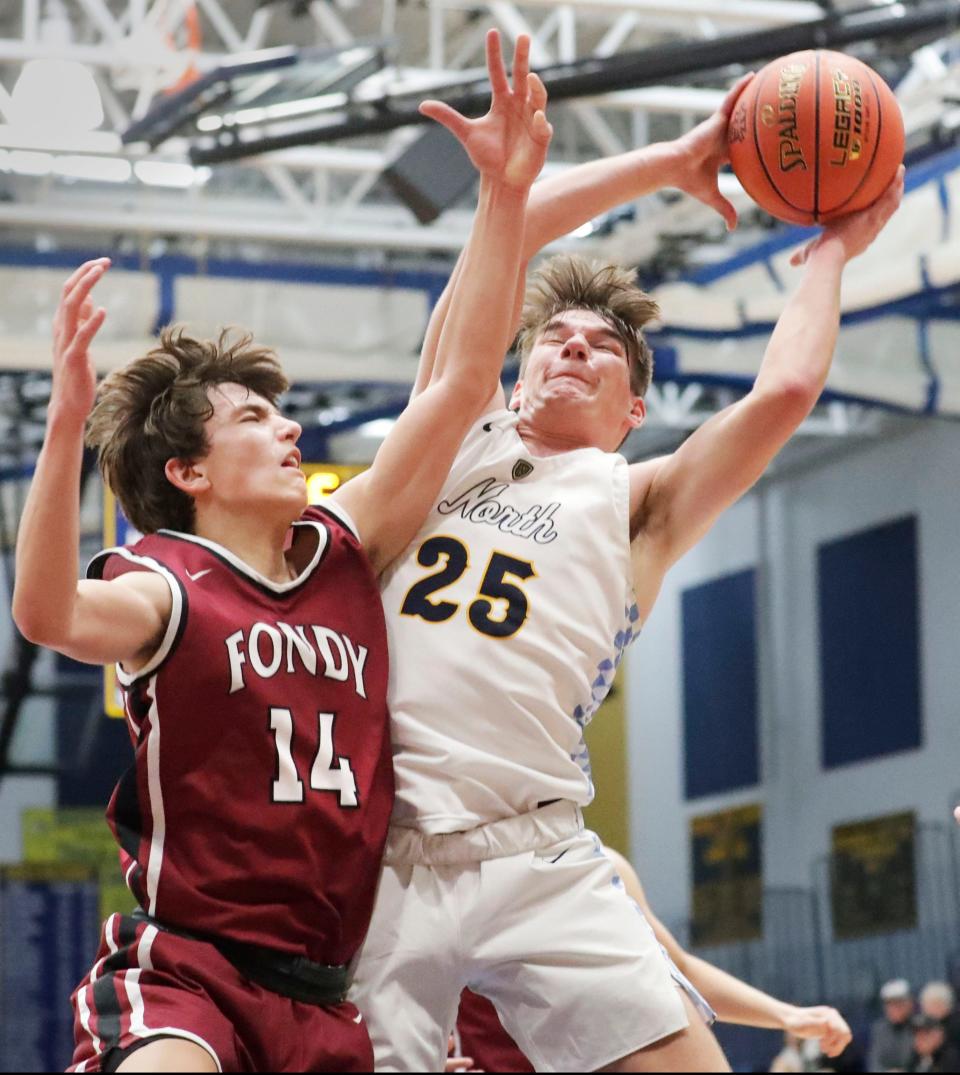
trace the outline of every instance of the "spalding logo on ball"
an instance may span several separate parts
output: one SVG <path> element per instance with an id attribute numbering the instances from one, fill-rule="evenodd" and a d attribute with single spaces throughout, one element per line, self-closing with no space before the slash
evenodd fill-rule
<path id="1" fill-rule="evenodd" d="M 809 50 L 788 55 L 766 65 L 746 88 L 734 106 L 728 130 L 731 164 L 746 192 L 765 210 L 779 219 L 798 224 L 824 223 L 873 204 L 893 179 L 904 154 L 904 126 L 899 104 L 886 83 L 869 66 L 852 57 L 828 50 Z"/>

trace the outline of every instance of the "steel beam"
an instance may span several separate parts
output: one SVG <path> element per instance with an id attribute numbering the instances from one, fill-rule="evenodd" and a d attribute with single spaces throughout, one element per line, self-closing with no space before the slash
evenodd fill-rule
<path id="1" fill-rule="evenodd" d="M 718 24 L 745 23 L 759 27 L 818 20 L 823 17 L 823 9 L 820 4 L 803 0 L 577 0 L 571 7 L 583 14 L 614 16 L 629 12 L 642 17 L 646 15 L 671 17 L 688 27 L 693 19 L 704 17 L 716 20 Z M 528 8 L 555 8 L 555 0 L 518 0 L 520 6 Z M 453 8 L 473 7 L 468 0 L 432 0 L 438 7 Z"/>
<path id="2" fill-rule="evenodd" d="M 662 45 L 609 58 L 592 57 L 569 64 L 550 65 L 539 70 L 554 102 L 651 85 L 695 74 L 766 59 L 805 48 L 838 47 L 857 41 L 905 36 L 952 26 L 960 15 L 960 0 L 929 0 L 906 10 L 900 5 L 773 29 L 722 37 L 712 41 L 689 41 Z M 405 126 L 431 122 L 418 112 L 418 102 L 384 99 L 377 106 L 367 103 L 332 114 L 327 123 L 286 135 L 266 136 L 225 146 L 193 147 L 190 155 L 194 163 L 213 164 L 300 145 L 330 142 L 358 136 L 380 134 Z M 436 87 L 432 93 L 467 115 L 483 114 L 489 103 L 489 86 L 484 78 L 471 87 L 455 86 L 446 93 Z"/>
<path id="3" fill-rule="evenodd" d="M 0 203 L 0 226 L 26 228 L 42 232 L 65 231 L 112 235 L 179 236 L 197 239 L 247 239 L 278 244 L 345 248 L 459 252 L 469 231 L 472 214 L 447 212 L 442 226 L 418 227 L 411 225 L 408 214 L 398 208 L 389 221 L 377 218 L 371 210 L 357 215 L 357 219 L 347 222 L 334 206 L 324 220 L 314 222 L 288 213 L 269 212 L 262 203 L 222 213 L 206 199 L 192 212 L 157 209 L 148 204 L 132 204 L 129 209 L 104 208 L 78 204 L 70 207 L 53 206 L 48 203 Z"/>

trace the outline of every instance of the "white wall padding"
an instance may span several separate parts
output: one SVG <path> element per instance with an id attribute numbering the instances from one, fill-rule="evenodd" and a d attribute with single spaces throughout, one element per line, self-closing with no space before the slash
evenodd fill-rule
<path id="1" fill-rule="evenodd" d="M 960 289 L 960 170 L 944 171 L 956 165 L 955 154 L 933 164 L 867 251 L 850 262 L 844 273 L 841 296 L 842 312 L 859 316 L 843 325 L 828 386 L 836 391 L 911 409 L 926 409 L 932 396 L 937 410 L 960 414 L 960 327 L 943 316 L 933 302 L 930 289 Z M 663 337 L 676 349 L 678 366 L 686 374 L 709 373 L 716 376 L 756 376 L 770 332 L 756 334 L 757 327 L 772 330 L 807 270 L 789 265 L 797 244 L 770 255 L 770 270 L 764 262 L 740 265 L 744 250 L 727 264 L 728 271 L 707 284 L 671 283 L 653 292 L 663 308 Z M 692 334 L 703 332 L 732 333 L 730 339 L 704 340 Z M 924 340 L 930 364 L 924 364 Z M 904 300 L 908 300 L 909 317 L 904 311 Z"/>
<path id="2" fill-rule="evenodd" d="M 918 324 L 911 318 L 889 316 L 877 323 L 873 321 L 845 326 L 841 334 L 828 381 L 828 388 L 835 391 L 900 407 L 922 410 L 927 402 L 929 378 L 919 356 Z M 763 359 L 770 338 L 767 334 L 720 338 L 715 340 L 690 338 L 672 340 L 678 346 L 678 369 L 685 376 L 739 377 L 753 381 Z"/>
<path id="3" fill-rule="evenodd" d="M 713 290 L 686 283 L 666 284 L 655 291 L 654 296 L 660 306 L 663 323 L 667 332 L 671 327 L 692 326 L 702 330 L 736 332 L 743 326 L 738 299 L 726 294 L 715 294 Z"/>
<path id="4" fill-rule="evenodd" d="M 283 352 L 285 347 L 347 355 L 372 355 L 378 353 L 400 356 L 418 351 L 429 313 L 425 292 L 386 288 L 287 283 L 268 280 L 249 280 L 183 276 L 176 279 L 175 302 L 176 319 L 202 335 L 212 335 L 222 326 L 239 325 L 252 331 L 258 340 Z"/>
<path id="5" fill-rule="evenodd" d="M 938 409 L 946 413 L 960 414 L 960 320 L 946 321 L 931 322 L 927 330 L 927 339 L 930 361 L 939 381 L 939 392 Z"/>
<path id="6" fill-rule="evenodd" d="M 63 285 L 70 275 L 70 271 L 45 268 L 1 267 L 0 276 L 0 368 L 45 368 L 49 366 L 53 318 L 60 299 Z M 104 354 L 116 352 L 116 356 L 104 364 L 107 368 L 134 355 L 149 338 L 157 313 L 158 284 L 155 275 L 111 269 L 92 293 L 94 301 L 108 310 L 108 317 L 98 337 L 98 351 Z M 129 342 L 135 342 L 136 351 L 129 351 Z"/>
<path id="7" fill-rule="evenodd" d="M 927 372 L 919 358 L 919 333 L 917 321 L 906 317 L 888 316 L 845 326 L 841 333 L 827 385 L 832 390 L 921 411 L 926 406 L 929 382 Z"/>

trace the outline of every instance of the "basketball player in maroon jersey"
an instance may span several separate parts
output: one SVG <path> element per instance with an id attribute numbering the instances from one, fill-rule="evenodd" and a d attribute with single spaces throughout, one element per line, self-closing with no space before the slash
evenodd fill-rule
<path id="1" fill-rule="evenodd" d="M 89 349 L 105 318 L 90 294 L 110 265 L 106 258 L 85 264 L 67 281 L 55 322 L 54 375 L 46 438 L 19 531 L 13 616 L 26 637 L 84 662 L 118 664 L 136 762 L 114 792 L 109 811 L 126 878 L 142 910 L 106 921 L 98 962 L 75 994 L 78 1071 L 370 1070 L 374 1059 L 361 1014 L 345 1001 L 348 965 L 367 929 L 392 802 L 393 783 L 386 703 L 387 652 L 377 575 L 412 539 L 437 495 L 462 438 L 498 383 L 502 354 L 512 335 L 511 311 L 528 188 L 541 169 L 550 137 L 542 83 L 528 73 L 529 38 L 518 41 L 511 89 L 494 34 L 487 39 L 494 104 L 486 118 L 474 122 L 468 150 L 481 175 L 481 194 L 464 278 L 442 341 L 451 373 L 409 406 L 365 475 L 348 485 L 328 508 L 307 508 L 296 423 L 281 416 L 275 401 L 288 384 L 274 355 L 245 338 L 203 342 L 166 331 L 157 349 L 109 377 L 98 391 Z M 147 536 L 133 546 L 102 552 L 77 584 L 79 474 L 87 416 L 89 443 L 98 448 L 102 471 L 132 523 Z"/>

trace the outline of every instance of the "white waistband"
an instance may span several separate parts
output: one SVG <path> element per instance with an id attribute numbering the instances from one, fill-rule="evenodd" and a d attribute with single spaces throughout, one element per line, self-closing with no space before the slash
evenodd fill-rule
<path id="1" fill-rule="evenodd" d="M 426 835 L 413 829 L 392 827 L 388 836 L 384 859 L 386 865 L 456 866 L 507 857 L 527 851 L 544 849 L 581 832 L 584 827 L 580 808 L 572 802 L 559 801 L 524 814 L 499 820 L 465 831 L 443 834 Z"/>

